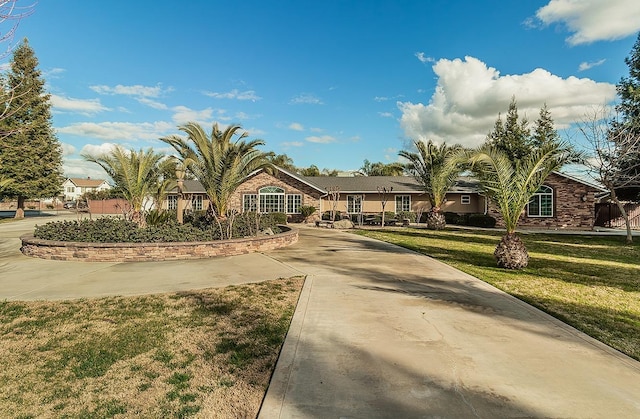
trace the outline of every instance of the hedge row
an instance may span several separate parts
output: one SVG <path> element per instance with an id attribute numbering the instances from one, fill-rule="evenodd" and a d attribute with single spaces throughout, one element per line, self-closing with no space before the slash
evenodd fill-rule
<path id="1" fill-rule="evenodd" d="M 245 213 L 239 214 L 234 217 L 218 222 L 210 218 L 204 213 L 196 213 L 186 217 L 184 224 L 180 225 L 173 219 L 159 225 L 149 225 L 143 228 L 139 227 L 135 222 L 125 220 L 121 218 L 102 217 L 95 220 L 65 221 L 51 222 L 41 226 L 35 227 L 34 237 L 46 240 L 88 242 L 111 243 L 145 243 L 209 241 L 220 240 L 223 235 L 227 238 L 229 229 L 232 233 L 230 238 L 238 238 L 254 236 L 259 232 L 270 228 L 274 233 L 281 232 L 277 225 L 282 223 L 282 217 L 276 214 L 265 214 Z"/>

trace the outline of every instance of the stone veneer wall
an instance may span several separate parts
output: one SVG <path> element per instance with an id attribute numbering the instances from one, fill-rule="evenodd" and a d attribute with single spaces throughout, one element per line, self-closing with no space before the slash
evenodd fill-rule
<path id="1" fill-rule="evenodd" d="M 543 184 L 553 188 L 553 217 L 526 217 L 526 208 L 518 223 L 518 227 L 528 227 L 552 229 L 564 229 L 568 228 L 579 229 L 592 229 L 595 221 L 595 195 L 598 190 L 583 183 L 552 173 Z M 504 227 L 503 220 L 492 202 L 489 207 L 489 214 L 497 219 L 497 226 Z M 583 195 L 587 200 L 582 200 Z"/>
<path id="2" fill-rule="evenodd" d="M 234 193 L 231 198 L 230 207 L 242 211 L 243 195 L 248 194 L 257 194 L 260 188 L 268 186 L 276 186 L 284 189 L 286 194 L 302 194 L 302 200 L 301 204 L 305 206 L 313 206 L 320 210 L 320 192 L 306 184 L 281 172 L 274 176 L 264 172 L 260 172 L 244 182 Z M 294 214 L 289 214 L 290 221 L 298 222 L 303 220 L 299 217 Z"/>
<path id="3" fill-rule="evenodd" d="M 22 244 L 21 251 L 28 256 L 53 260 L 66 260 L 94 262 L 132 262 L 200 259 L 221 256 L 230 256 L 272 250 L 293 244 L 298 241 L 298 230 L 287 227 L 281 226 L 283 230 L 288 228 L 288 231 L 274 235 L 210 242 L 135 243 L 91 243 L 54 241 L 37 239 L 30 235 L 21 236 Z"/>

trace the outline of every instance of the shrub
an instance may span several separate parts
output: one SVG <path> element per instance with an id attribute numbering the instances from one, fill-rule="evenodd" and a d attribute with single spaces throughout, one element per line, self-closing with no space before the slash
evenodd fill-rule
<path id="1" fill-rule="evenodd" d="M 397 213 L 396 212 L 396 217 L 399 221 L 400 220 L 408 219 L 410 223 L 415 223 L 416 221 L 416 213 L 414 212 L 406 211 L 402 211 Z"/>
<path id="2" fill-rule="evenodd" d="M 176 220 L 177 216 L 176 212 L 160 209 L 153 209 L 145 213 L 145 218 L 147 225 L 152 226 L 159 226 L 164 225 Z"/>
<path id="3" fill-rule="evenodd" d="M 450 212 L 444 212 L 445 220 L 447 224 L 459 224 L 460 220 L 460 216 L 456 213 Z"/>
<path id="4" fill-rule="evenodd" d="M 322 216 L 322 220 L 331 220 L 331 211 L 325 211 Z M 340 220 L 341 218 L 341 212 L 338 210 L 336 210 L 335 213 L 335 220 Z"/>
<path id="5" fill-rule="evenodd" d="M 482 214 L 469 214 L 467 221 L 467 225 L 471 226 L 489 228 L 494 228 L 496 224 L 496 219 L 488 215 Z"/>
<path id="6" fill-rule="evenodd" d="M 95 220 L 67 221 L 51 222 L 41 226 L 36 226 L 34 236 L 41 239 L 49 240 L 108 243 L 121 242 L 129 243 L 156 242 L 179 242 L 212 241 L 221 239 L 221 227 L 227 235 L 231 221 L 231 238 L 237 238 L 257 235 L 259 231 L 269 228 L 275 233 L 282 231 L 277 227 L 284 214 L 265 214 L 243 213 L 219 222 L 213 219 L 208 222 L 206 214 L 196 214 L 190 215 L 195 223 L 186 223 L 181 225 L 172 219 L 160 225 L 150 224 L 143 228 L 139 227 L 137 223 L 120 218 L 102 217 Z"/>
<path id="7" fill-rule="evenodd" d="M 312 215 L 316 212 L 316 208 L 313 206 L 300 206 L 299 209 L 301 214 L 305 219 Z"/>

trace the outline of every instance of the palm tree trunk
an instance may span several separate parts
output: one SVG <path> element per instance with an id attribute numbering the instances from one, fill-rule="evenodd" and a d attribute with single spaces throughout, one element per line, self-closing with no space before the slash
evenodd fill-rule
<path id="1" fill-rule="evenodd" d="M 432 210 L 427 214 L 427 218 L 426 222 L 427 224 L 427 228 L 431 230 L 441 230 L 445 229 L 446 225 L 446 219 L 444 215 L 438 210 Z"/>
<path id="2" fill-rule="evenodd" d="M 522 269 L 528 266 L 529 256 L 524 242 L 517 236 L 515 232 L 511 232 L 502 237 L 494 252 L 494 254 L 498 267 L 509 269 Z"/>

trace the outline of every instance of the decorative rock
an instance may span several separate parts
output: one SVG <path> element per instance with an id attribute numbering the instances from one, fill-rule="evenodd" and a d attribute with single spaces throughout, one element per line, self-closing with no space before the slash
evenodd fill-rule
<path id="1" fill-rule="evenodd" d="M 337 229 L 350 229 L 354 228 L 354 224 L 349 220 L 348 219 L 344 219 L 342 220 L 338 220 L 333 223 L 333 227 Z"/>

